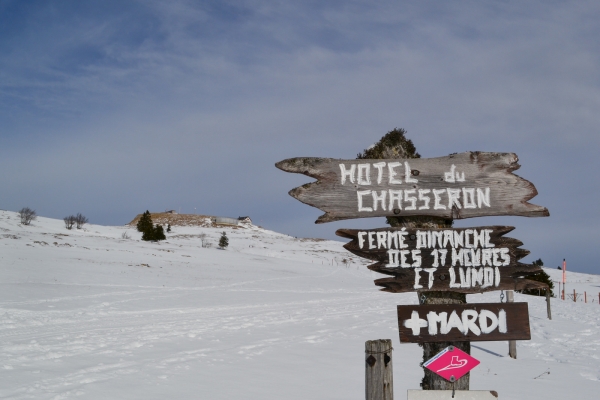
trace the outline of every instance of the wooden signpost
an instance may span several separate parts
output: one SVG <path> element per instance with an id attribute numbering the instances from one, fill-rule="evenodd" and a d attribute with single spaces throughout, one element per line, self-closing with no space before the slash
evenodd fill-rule
<path id="1" fill-rule="evenodd" d="M 546 288 L 546 284 L 525 278 L 541 271 L 540 267 L 518 262 L 530 252 L 520 248 L 522 241 L 503 236 L 515 228 L 507 226 L 489 226 L 469 228 L 450 228 L 451 220 L 485 216 L 516 216 L 537 217 L 550 216 L 547 208 L 528 203 L 537 193 L 534 184 L 512 173 L 520 167 L 515 153 L 466 152 L 437 158 L 385 159 L 366 159 L 344 160 L 328 158 L 291 158 L 276 163 L 276 167 L 284 171 L 303 174 L 318 179 L 289 191 L 291 196 L 326 213 L 316 220 L 316 224 L 346 219 L 375 217 L 400 217 L 405 227 L 365 230 L 340 228 L 335 234 L 352 240 L 344 246 L 350 252 L 373 261 L 368 269 L 391 276 L 375 280 L 375 284 L 392 293 L 416 292 L 430 304 L 397 307 L 401 343 L 423 343 L 424 356 L 432 358 L 439 350 L 434 350 L 446 342 L 469 349 L 469 342 L 479 340 L 530 340 L 527 303 L 464 304 L 464 300 L 450 292 L 467 293 L 480 293 L 493 290 L 517 290 Z M 469 392 L 469 374 L 449 385 L 431 378 L 427 369 L 422 385 L 443 397 L 421 397 L 417 391 L 412 398 L 447 398 L 444 389 L 452 388 L 452 398 L 456 382 L 458 398 Z M 389 393 L 384 390 L 371 390 L 367 382 L 367 399 L 385 399 L 386 395 L 370 397 L 369 393 Z M 421 225 L 419 219 L 410 217 L 431 217 L 432 225 Z M 496 392 L 482 391 L 481 396 L 468 398 L 487 398 Z M 419 226 L 445 226 L 449 228 L 431 229 Z"/>
<path id="2" fill-rule="evenodd" d="M 372 270 L 395 277 L 378 279 L 374 284 L 383 287 L 383 291 L 396 293 L 418 291 L 451 291 L 463 293 L 478 293 L 495 290 L 519 290 L 546 287 L 543 283 L 523 278 L 540 272 L 541 267 L 520 263 L 519 260 L 529 254 L 528 250 L 519 248 L 523 243 L 519 240 L 503 236 L 515 228 L 508 226 L 485 226 L 473 228 L 425 229 L 383 228 L 371 230 L 339 229 L 335 234 L 353 240 L 344 246 L 349 251 L 359 256 L 377 262 L 367 267 Z"/>
<path id="3" fill-rule="evenodd" d="M 291 158 L 277 163 L 276 167 L 288 172 L 305 174 L 319 180 L 291 190 L 288 194 L 301 201 L 326 212 L 315 221 L 321 223 L 345 219 L 388 216 L 433 216 L 451 219 L 459 219 L 484 216 L 506 215 L 536 217 L 549 215 L 547 208 L 527 203 L 537 192 L 532 183 L 512 173 L 520 167 L 515 153 L 466 152 L 443 157 L 426 159 L 354 160 L 343 160 L 327 158 Z"/>
<path id="4" fill-rule="evenodd" d="M 531 340 L 527 303 L 480 303 L 458 305 L 454 304 L 442 305 L 401 305 L 397 306 L 400 339 L 400 343 L 412 343 L 464 341 L 492 341 Z"/>

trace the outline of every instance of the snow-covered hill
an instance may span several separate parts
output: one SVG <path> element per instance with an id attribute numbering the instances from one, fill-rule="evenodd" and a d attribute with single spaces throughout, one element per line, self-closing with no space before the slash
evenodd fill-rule
<path id="1" fill-rule="evenodd" d="M 364 268 L 365 263 L 343 250 L 341 242 L 298 239 L 256 227 L 228 228 L 175 227 L 165 243 L 146 243 L 132 228 L 86 225 L 84 230 L 66 230 L 61 220 L 39 218 L 29 226 L 21 226 L 16 213 L 1 211 L 0 222 L 0 397 L 14 399 L 281 399 L 364 399 L 364 341 L 386 337 L 394 340 L 394 388 L 397 399 L 404 399 L 407 388 L 419 389 L 422 351 L 417 345 L 399 344 L 395 305 L 416 303 L 417 295 L 380 293 L 372 282 L 379 276 Z M 507 342 L 479 342 L 472 344 L 472 354 L 482 362 L 471 374 L 471 389 L 498 390 L 501 399 L 596 399 L 600 390 L 600 276 L 569 273 L 568 291 L 587 292 L 590 303 L 552 300 L 552 321 L 547 319 L 544 298 L 515 294 L 516 301 L 528 301 L 533 340 L 518 342 L 518 360 L 507 357 Z M 481 295 L 468 295 L 468 302 L 499 302 L 499 291 Z M 231 238 L 228 250 L 220 250 L 215 247 L 222 230 Z M 201 247 L 201 235 L 206 234 L 214 247 Z M 547 270 L 558 281 L 561 271 Z M 132 239 L 121 238 L 125 231 Z"/>

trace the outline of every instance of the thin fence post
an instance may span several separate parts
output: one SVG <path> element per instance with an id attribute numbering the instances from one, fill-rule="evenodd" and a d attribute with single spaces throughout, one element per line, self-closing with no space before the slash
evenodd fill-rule
<path id="1" fill-rule="evenodd" d="M 393 400 L 393 380 L 392 357 L 392 343 L 391 339 L 380 339 L 365 342 L 365 390 L 366 400 Z"/>
<path id="2" fill-rule="evenodd" d="M 576 301 L 576 292 L 574 288 L 573 293 L 573 297 L 575 303 Z"/>
<path id="3" fill-rule="evenodd" d="M 509 343 L 509 356 L 514 359 L 518 358 L 517 357 L 516 341 L 514 340 L 510 340 Z M 507 292 L 507 302 L 509 303 L 513 303 L 514 301 L 514 291 L 510 290 L 508 291 Z"/>
<path id="4" fill-rule="evenodd" d="M 548 288 L 546 291 L 547 313 L 549 321 L 550 320 L 552 320 L 551 312 L 550 295 L 550 291 Z"/>
<path id="5" fill-rule="evenodd" d="M 587 293 L 588 292 L 584 291 L 584 302 L 587 303 Z"/>

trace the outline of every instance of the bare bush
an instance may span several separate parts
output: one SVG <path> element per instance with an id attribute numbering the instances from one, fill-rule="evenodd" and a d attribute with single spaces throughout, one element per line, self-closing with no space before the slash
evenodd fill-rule
<path id="1" fill-rule="evenodd" d="M 70 231 L 75 224 L 76 222 L 76 217 L 72 215 L 66 217 L 62 220 L 64 220 L 65 226 Z"/>
<path id="2" fill-rule="evenodd" d="M 28 207 L 24 207 L 18 212 L 21 220 L 22 225 L 30 225 L 31 221 L 35 220 L 37 218 L 36 211 L 31 209 Z"/>
<path id="3" fill-rule="evenodd" d="M 127 233 L 129 232 L 123 232 L 121 236 L 122 239 L 127 239 L 125 240 L 131 239 L 131 236 Z"/>
<path id="4" fill-rule="evenodd" d="M 88 223 L 89 222 L 87 218 L 80 213 L 77 213 L 76 217 L 75 215 L 75 220 L 77 229 L 82 229 L 84 224 Z"/>

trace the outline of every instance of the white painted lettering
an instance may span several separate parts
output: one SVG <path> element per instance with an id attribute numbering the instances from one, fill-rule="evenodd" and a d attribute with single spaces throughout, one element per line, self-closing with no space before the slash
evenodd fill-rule
<path id="1" fill-rule="evenodd" d="M 510 260 L 509 249 L 507 248 L 501 248 L 500 251 L 500 255 L 503 261 L 502 264 L 502 266 L 506 266 L 510 265 Z"/>
<path id="2" fill-rule="evenodd" d="M 400 266 L 403 268 L 410 268 L 411 266 L 411 264 L 407 263 L 407 259 L 406 258 L 410 253 L 410 251 L 408 250 L 400 250 Z"/>
<path id="3" fill-rule="evenodd" d="M 438 195 L 447 191 L 443 189 L 433 189 L 432 194 L 433 192 L 434 198 L 434 209 L 441 209 L 445 210 L 446 208 L 446 206 L 441 204 L 441 200 L 443 199 Z"/>
<path id="4" fill-rule="evenodd" d="M 443 232 L 444 231 L 432 231 L 432 247 L 435 248 L 437 244 L 438 249 L 439 248 L 442 248 Z"/>
<path id="5" fill-rule="evenodd" d="M 433 285 L 434 281 L 434 272 L 438 269 L 434 268 L 427 268 L 423 269 L 427 272 L 428 272 L 428 289 L 431 289 Z"/>
<path id="6" fill-rule="evenodd" d="M 397 250 L 389 250 L 387 251 L 388 255 L 388 264 L 385 266 L 391 268 L 398 267 L 399 265 L 399 256 L 398 258 L 399 251 Z"/>
<path id="7" fill-rule="evenodd" d="M 477 208 L 475 201 L 475 189 L 473 188 L 462 188 L 463 196 L 463 205 L 465 209 L 473 209 Z"/>
<path id="8" fill-rule="evenodd" d="M 456 248 L 460 247 L 464 247 L 464 243 L 463 238 L 464 231 L 454 231 L 454 247 Z"/>
<path id="9" fill-rule="evenodd" d="M 385 231 L 379 231 L 381 232 L 376 232 L 377 242 L 377 248 L 380 249 L 383 247 L 384 248 L 386 248 L 387 240 L 387 232 Z"/>
<path id="10" fill-rule="evenodd" d="M 479 286 L 483 285 L 484 278 L 483 275 L 483 268 L 472 268 L 471 273 L 471 281 L 473 286 L 479 285 Z"/>
<path id="11" fill-rule="evenodd" d="M 445 330 L 440 330 L 442 334 L 447 334 L 452 328 L 456 328 L 461 332 L 465 331 L 464 330 L 462 322 L 460 318 L 457 314 L 456 311 L 452 311 L 448 320 L 448 322 L 446 328 L 446 332 L 443 331 Z"/>
<path id="12" fill-rule="evenodd" d="M 494 265 L 492 263 L 492 256 L 493 252 L 492 249 L 482 249 L 482 260 L 481 262 L 482 266 L 486 266 L 486 265 L 490 266 Z"/>
<path id="13" fill-rule="evenodd" d="M 374 163 L 373 166 L 374 167 L 378 170 L 377 184 L 381 184 L 383 175 L 383 167 L 387 166 L 385 162 L 380 162 L 378 163 Z"/>
<path id="14" fill-rule="evenodd" d="M 481 249 L 470 249 L 472 266 L 477 267 L 481 266 Z"/>
<path id="15" fill-rule="evenodd" d="M 494 269 L 490 267 L 483 267 L 484 282 L 482 286 L 480 287 L 485 288 L 493 285 L 494 283 Z"/>
<path id="16" fill-rule="evenodd" d="M 426 194 L 431 192 L 431 190 L 427 189 L 419 189 L 418 193 L 419 201 L 423 201 L 423 206 L 419 206 L 419 210 L 429 209 L 430 208 L 429 204 L 431 200 L 429 196 L 425 196 Z"/>
<path id="17" fill-rule="evenodd" d="M 473 230 L 469 229 L 466 229 L 464 232 L 464 247 L 467 248 L 471 248 L 474 246 L 470 243 L 469 238 L 473 233 Z"/>
<path id="18" fill-rule="evenodd" d="M 416 189 L 411 189 L 409 190 L 405 190 L 404 193 L 404 202 L 409 202 L 412 204 L 409 206 L 405 207 L 405 210 L 416 210 L 416 203 L 417 199 L 414 195 L 416 194 Z M 413 196 L 408 196 L 411 195 Z"/>
<path id="19" fill-rule="evenodd" d="M 411 178 L 411 169 L 408 162 L 405 161 L 404 163 L 405 169 L 405 182 L 408 183 L 418 183 L 418 180 L 414 178 Z"/>
<path id="20" fill-rule="evenodd" d="M 362 249 L 364 245 L 364 236 L 367 235 L 367 232 L 361 231 L 363 232 L 358 232 L 358 234 L 359 248 Z"/>
<path id="21" fill-rule="evenodd" d="M 481 310 L 479 313 L 479 325 L 481 332 L 485 334 L 489 334 L 497 328 L 499 323 L 498 318 L 494 313 L 488 310 Z M 488 320 L 491 321 L 488 326 Z"/>
<path id="22" fill-rule="evenodd" d="M 388 163 L 389 179 L 389 183 L 392 184 L 400 184 L 403 182 L 399 179 L 395 179 L 395 176 L 397 176 L 397 172 L 393 169 L 401 165 L 401 163 L 399 162 L 390 162 L 392 163 Z"/>
<path id="23" fill-rule="evenodd" d="M 482 208 L 482 204 L 488 207 L 491 207 L 490 202 L 490 188 L 488 187 L 483 189 L 477 188 L 477 190 L 478 208 Z"/>
<path id="24" fill-rule="evenodd" d="M 358 211 L 361 212 L 371 212 L 374 210 L 370 207 L 364 207 L 363 204 L 363 200 L 362 196 L 363 196 L 371 194 L 371 190 L 367 190 L 365 191 L 357 191 L 358 203 Z"/>
<path id="25" fill-rule="evenodd" d="M 442 312 L 438 315 L 435 311 L 430 311 L 427 316 L 428 326 L 429 324 L 428 331 L 430 335 L 438 335 L 438 323 L 440 323 L 440 329 L 447 332 L 447 312 Z"/>
<path id="26" fill-rule="evenodd" d="M 474 310 L 463 310 L 462 315 L 463 334 L 467 335 L 470 329 L 476 336 L 480 336 L 481 332 L 480 328 L 479 328 L 475 322 L 478 316 L 478 312 Z"/>
<path id="27" fill-rule="evenodd" d="M 416 235 L 417 237 L 417 241 L 416 248 L 419 249 L 423 248 L 427 248 L 427 233 L 425 232 L 417 231 Z"/>
<path id="28" fill-rule="evenodd" d="M 364 164 L 358 164 L 358 184 L 361 185 L 371 185 L 370 174 L 370 165 L 371 164 L 368 163 Z"/>
<path id="29" fill-rule="evenodd" d="M 346 181 L 346 178 L 349 177 L 351 183 L 355 183 L 355 174 L 356 166 L 357 165 L 353 164 L 350 166 L 350 170 L 347 170 L 345 165 L 343 164 L 339 164 L 339 165 L 341 172 L 341 184 L 344 185 Z"/>
<path id="30" fill-rule="evenodd" d="M 387 191 L 383 190 L 382 190 L 378 196 L 376 191 L 372 191 L 373 201 L 373 209 L 375 212 L 378 208 L 378 202 L 381 202 L 381 206 L 382 210 L 386 211 L 386 199 Z"/>
<path id="31" fill-rule="evenodd" d="M 451 258 L 452 256 L 451 266 L 453 267 L 458 263 L 459 267 L 464 265 L 464 250 L 462 249 L 451 249 Z"/>
<path id="32" fill-rule="evenodd" d="M 448 208 L 453 208 L 454 205 L 458 210 L 462 208 L 459 200 L 460 196 L 460 189 L 455 189 L 447 188 L 448 200 Z"/>
<path id="33" fill-rule="evenodd" d="M 398 231 L 399 244 L 399 248 L 402 249 L 409 247 L 404 241 L 406 236 L 408 235 L 408 232 L 406 232 L 406 228 L 402 228 L 402 230 L 400 231 Z"/>
<path id="34" fill-rule="evenodd" d="M 411 253 L 412 258 L 413 262 L 412 266 L 415 267 L 419 267 L 422 265 L 421 250 L 412 250 Z"/>
<path id="35" fill-rule="evenodd" d="M 421 268 L 415 268 L 414 270 L 415 274 L 415 278 L 414 289 L 420 289 L 424 287 L 419 283 L 420 279 L 421 278 L 420 273 L 422 270 Z"/>
<path id="36" fill-rule="evenodd" d="M 438 255 L 438 251 L 434 249 L 435 250 L 432 250 L 431 254 L 434 258 L 434 260 L 432 264 L 432 267 L 437 268 L 439 265 Z"/>
<path id="37" fill-rule="evenodd" d="M 375 232 L 371 231 L 369 232 L 368 233 L 368 240 L 369 250 L 374 249 L 376 248 L 375 243 Z"/>
<path id="38" fill-rule="evenodd" d="M 494 230 L 488 229 L 490 230 L 485 230 L 485 247 L 488 248 L 492 248 L 496 246 L 489 241 L 491 240 L 490 236 L 493 231 Z"/>
<path id="39" fill-rule="evenodd" d="M 454 238 L 453 231 L 449 230 L 445 230 L 444 233 L 443 246 L 444 248 L 450 245 L 450 247 L 454 247 Z"/>
<path id="40" fill-rule="evenodd" d="M 441 249 L 443 250 L 438 250 L 438 254 L 440 255 L 440 266 L 445 266 L 447 251 L 446 249 Z"/>
<path id="41" fill-rule="evenodd" d="M 420 329 L 428 326 L 428 324 L 427 320 L 419 318 L 419 315 L 417 311 L 412 311 L 411 315 L 411 319 L 407 320 L 405 320 L 403 325 L 407 328 L 412 329 L 412 334 L 415 335 L 419 335 L 420 333 Z"/>
<path id="42" fill-rule="evenodd" d="M 454 270 L 455 269 L 451 267 L 450 269 L 449 267 L 450 280 L 449 287 L 452 288 L 459 288 L 461 287 L 459 283 L 456 283 L 456 274 Z"/>
<path id="43" fill-rule="evenodd" d="M 398 249 L 398 232 L 396 231 L 392 231 L 388 232 L 388 245 L 387 243 L 388 249 L 390 249 L 394 248 Z"/>
<path id="44" fill-rule="evenodd" d="M 499 258 L 500 253 L 500 249 L 494 249 L 492 250 L 493 254 L 493 259 L 492 257 L 493 262 L 493 266 L 501 266 L 502 264 L 502 263 Z"/>
<path id="45" fill-rule="evenodd" d="M 482 247 L 486 246 L 485 245 L 485 230 L 480 230 L 479 233 L 475 229 L 473 232 L 473 248 Z"/>
<path id="46" fill-rule="evenodd" d="M 501 309 L 499 312 L 498 319 L 498 324 L 499 332 L 502 333 L 507 333 L 507 327 L 506 314 L 505 310 Z"/>
<path id="47" fill-rule="evenodd" d="M 402 190 L 394 190 L 390 189 L 388 190 L 389 194 L 389 205 L 388 210 L 393 210 L 396 208 L 400 210 L 402 210 L 402 204 L 401 206 L 402 198 Z M 396 202 L 398 207 L 394 207 L 394 202 Z"/>

